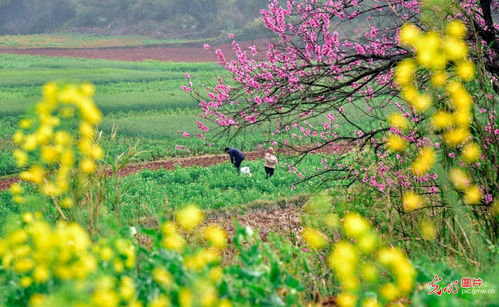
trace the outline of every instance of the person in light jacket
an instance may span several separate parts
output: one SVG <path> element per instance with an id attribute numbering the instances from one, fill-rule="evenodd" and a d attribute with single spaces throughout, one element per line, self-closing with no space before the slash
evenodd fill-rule
<path id="1" fill-rule="evenodd" d="M 274 174 L 275 167 L 278 162 L 277 158 L 274 154 L 274 151 L 272 147 L 269 147 L 266 153 L 265 154 L 265 164 L 264 166 L 267 178 L 269 178 L 273 176 Z"/>

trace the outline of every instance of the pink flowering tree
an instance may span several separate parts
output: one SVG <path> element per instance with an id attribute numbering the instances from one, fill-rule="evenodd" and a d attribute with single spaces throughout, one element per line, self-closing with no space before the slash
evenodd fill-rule
<path id="1" fill-rule="evenodd" d="M 426 119 L 402 102 L 398 88 L 393 83 L 393 69 L 403 59 L 412 56 L 411 50 L 400 46 L 399 31 L 403 24 L 411 22 L 424 29 L 434 16 L 430 10 L 422 14 L 420 1 L 382 0 L 312 0 L 289 1 L 270 1 L 267 9 L 261 10 L 261 20 L 270 33 L 270 39 L 245 48 L 234 40 L 232 56 L 225 54 L 220 50 L 213 50 L 219 62 L 231 75 L 231 79 L 218 78 L 215 85 L 195 87 L 192 83 L 183 88 L 199 101 L 203 119 L 216 124 L 218 132 L 233 135 L 257 126 L 263 126 L 270 129 L 268 142 L 294 151 L 301 157 L 320 151 L 334 152 L 333 158 L 324 159 L 321 167 L 314 176 L 323 176 L 325 180 L 341 180 L 347 184 L 359 180 L 383 192 L 413 185 L 422 185 L 428 188 L 428 193 L 437 193 L 437 174 L 429 173 L 423 178 L 416 178 L 402 168 L 412 158 L 389 155 L 384 149 L 385 135 L 392 128 L 384 121 L 390 112 L 399 112 L 416 124 Z M 494 1 L 479 1 L 469 0 L 460 2 L 459 8 L 440 7 L 451 15 L 465 21 L 470 30 L 468 40 L 472 49 L 472 56 L 480 66 L 480 81 L 487 89 L 474 94 L 482 115 L 481 124 L 476 126 L 485 146 L 492 144 L 497 148 L 497 130 L 495 109 L 499 69 L 497 35 L 499 27 L 493 21 L 494 12 L 498 9 Z M 432 141 L 413 131 L 403 137 L 408 141 L 421 147 Z M 494 150 L 490 150 L 486 158 L 494 160 Z M 495 183 L 487 182 L 490 191 Z M 309 146 L 302 146 L 305 138 Z M 299 173 L 293 166 L 289 169 Z"/>

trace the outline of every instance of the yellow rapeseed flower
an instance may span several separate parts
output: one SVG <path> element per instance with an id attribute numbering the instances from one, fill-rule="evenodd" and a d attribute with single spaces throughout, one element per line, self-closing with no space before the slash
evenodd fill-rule
<path id="1" fill-rule="evenodd" d="M 411 212 L 415 210 L 423 207 L 424 203 L 424 201 L 422 197 L 413 191 L 408 191 L 404 193 L 403 198 L 403 206 L 405 211 L 407 212 Z"/>
<path id="2" fill-rule="evenodd" d="M 448 60 L 445 55 L 445 54 L 440 52 L 436 52 L 435 54 L 434 52 L 432 59 L 430 60 L 429 67 L 433 70 L 435 70 L 440 71 L 445 69 L 448 62 Z"/>
<path id="3" fill-rule="evenodd" d="M 119 305 L 119 298 L 116 292 L 110 289 L 105 289 L 97 288 L 95 292 L 92 295 L 92 302 L 95 306 L 104 307 L 115 307 Z"/>
<path id="4" fill-rule="evenodd" d="M 194 230 L 204 219 L 204 215 L 202 211 L 197 207 L 193 205 L 188 205 L 182 209 L 177 212 L 175 216 L 177 222 L 179 226 L 188 231 Z"/>
<path id="5" fill-rule="evenodd" d="M 170 273 L 163 268 L 155 268 L 152 272 L 152 276 L 153 280 L 159 284 L 164 287 L 168 287 L 173 284 L 173 279 Z"/>
<path id="6" fill-rule="evenodd" d="M 385 299 L 388 301 L 392 301 L 398 298 L 400 293 L 399 289 L 392 283 L 386 283 L 388 284 L 384 284 L 380 289 L 380 292 L 384 299 Z"/>
<path id="7" fill-rule="evenodd" d="M 18 145 L 22 143 L 24 140 L 24 135 L 22 131 L 16 131 L 13 136 L 12 139 L 14 143 Z"/>
<path id="8" fill-rule="evenodd" d="M 182 288 L 179 293 L 179 299 L 180 307 L 189 307 L 193 306 L 194 301 L 194 297 L 192 292 L 191 290 L 186 288 Z"/>
<path id="9" fill-rule="evenodd" d="M 474 79 L 475 71 L 475 66 L 472 61 L 467 60 L 465 61 L 461 61 L 457 63 L 456 68 L 456 72 L 459 77 L 464 81 L 470 81 Z"/>
<path id="10" fill-rule="evenodd" d="M 382 305 L 378 302 L 376 298 L 372 297 L 368 298 L 367 298 L 362 301 L 362 307 L 381 307 Z"/>
<path id="11" fill-rule="evenodd" d="M 19 122 L 19 126 L 24 129 L 30 129 L 32 127 L 33 123 L 32 121 L 28 119 L 24 119 Z"/>
<path id="12" fill-rule="evenodd" d="M 34 259 L 26 258 L 22 258 L 24 259 L 17 259 L 15 262 L 14 267 L 13 267 L 15 272 L 21 274 L 26 273 L 30 271 L 34 268 L 35 264 L 36 263 L 32 260 Z"/>
<path id="13" fill-rule="evenodd" d="M 449 176 L 450 180 L 456 189 L 463 192 L 464 191 L 470 186 L 471 182 L 471 181 L 467 174 L 463 169 L 457 168 L 452 168 L 449 172 Z"/>
<path id="14" fill-rule="evenodd" d="M 378 239 L 377 235 L 373 232 L 369 233 L 367 233 L 361 236 L 359 240 L 358 241 L 358 245 L 359 249 L 365 253 L 369 253 L 373 252 L 376 248 L 378 244 Z"/>
<path id="15" fill-rule="evenodd" d="M 447 35 L 451 36 L 458 39 L 463 39 L 465 36 L 467 31 L 466 27 L 462 21 L 456 19 L 451 21 L 446 25 L 446 31 Z"/>
<path id="16" fill-rule="evenodd" d="M 93 159 L 85 159 L 80 162 L 80 170 L 85 174 L 90 174 L 96 171 L 96 165 Z"/>
<path id="17" fill-rule="evenodd" d="M 73 205 L 73 200 L 70 198 L 64 198 L 61 202 L 61 207 L 66 208 L 71 208 Z"/>
<path id="18" fill-rule="evenodd" d="M 351 243 L 344 241 L 340 241 L 336 243 L 333 251 L 328 258 L 328 262 L 330 267 L 341 275 L 353 273 L 358 262 L 359 254 L 357 249 Z"/>
<path id="19" fill-rule="evenodd" d="M 412 166 L 412 172 L 417 176 L 422 176 L 428 172 L 433 166 L 435 164 L 436 158 L 436 154 L 435 150 L 431 147 L 425 147 L 420 150 L 416 159 L 413 163 Z"/>
<path id="20" fill-rule="evenodd" d="M 415 74 L 417 69 L 417 65 L 415 61 L 412 59 L 404 59 L 397 65 L 394 71 L 394 79 L 396 83 L 400 86 L 404 86 L 412 82 L 414 79 Z"/>
<path id="21" fill-rule="evenodd" d="M 38 145 L 38 141 L 36 135 L 32 134 L 31 134 L 23 138 L 24 143 L 22 144 L 21 148 L 26 151 L 30 152 L 35 150 Z"/>
<path id="22" fill-rule="evenodd" d="M 440 70 L 433 73 L 430 80 L 433 87 L 441 87 L 445 86 L 447 81 L 448 77 L 447 73 L 443 70 Z"/>
<path id="23" fill-rule="evenodd" d="M 169 235 L 176 234 L 177 233 L 176 226 L 173 222 L 169 221 L 170 222 L 166 222 L 161 225 L 160 229 L 163 236 L 167 236 Z"/>
<path id="24" fill-rule="evenodd" d="M 216 283 L 216 282 L 220 281 L 223 277 L 223 271 L 221 267 L 214 267 L 210 269 L 209 274 L 209 278 L 211 281 Z"/>
<path id="25" fill-rule="evenodd" d="M 450 60 L 457 61 L 461 60 L 467 57 L 468 53 L 468 48 L 465 42 L 461 40 L 453 38 L 447 38 L 444 45 L 446 55 Z"/>
<path id="26" fill-rule="evenodd" d="M 37 266 L 33 273 L 33 277 L 35 282 L 38 283 L 44 283 L 48 281 L 50 277 L 50 273 L 47 267 L 42 265 L 38 265 L 40 266 Z"/>
<path id="27" fill-rule="evenodd" d="M 163 238 L 162 243 L 165 248 L 179 252 L 181 252 L 183 249 L 185 245 L 185 241 L 183 237 L 179 234 L 178 233 L 174 233 L 167 236 Z"/>
<path id="28" fill-rule="evenodd" d="M 99 145 L 95 144 L 91 147 L 90 152 L 90 154 L 93 159 L 98 160 L 102 159 L 104 156 L 104 152 L 102 148 Z"/>
<path id="29" fill-rule="evenodd" d="M 387 137 L 387 141 L 385 145 L 389 151 L 394 152 L 403 152 L 406 148 L 408 144 L 406 140 L 404 140 L 401 136 L 392 134 L 391 134 Z"/>
<path id="30" fill-rule="evenodd" d="M 52 137 L 53 133 L 53 129 L 51 126 L 47 125 L 42 125 L 36 132 L 35 136 L 38 144 L 43 144 L 47 143 L 50 138 Z"/>
<path id="31" fill-rule="evenodd" d="M 355 307 L 357 302 L 357 296 L 347 292 L 341 292 L 337 297 L 337 298 L 336 302 L 339 307 Z"/>
<path id="32" fill-rule="evenodd" d="M 21 172 L 20 177 L 21 179 L 26 181 L 30 181 L 38 185 L 41 185 L 44 179 L 45 175 L 45 169 L 42 167 L 38 165 L 34 165 L 27 171 Z"/>
<path id="33" fill-rule="evenodd" d="M 58 131 L 55 133 L 55 137 L 54 137 L 56 144 L 65 146 L 72 143 L 73 139 L 71 135 L 68 133 L 64 131 Z"/>
<path id="34" fill-rule="evenodd" d="M 23 276 L 25 277 L 22 277 L 20 281 L 20 284 L 23 288 L 27 288 L 31 286 L 33 282 L 32 278 L 27 276 Z"/>
<path id="35" fill-rule="evenodd" d="M 481 151 L 480 146 L 476 143 L 471 142 L 467 144 L 463 147 L 461 157 L 463 161 L 467 163 L 471 163 L 475 162 L 479 159 L 481 155 Z"/>
<path id="36" fill-rule="evenodd" d="M 27 165 L 29 158 L 28 154 L 22 150 L 16 149 L 15 151 L 14 149 L 13 155 L 16 160 L 16 165 L 19 167 L 23 167 Z"/>
<path id="37" fill-rule="evenodd" d="M 460 127 L 462 128 L 454 128 L 445 132 L 443 136 L 444 141 L 451 147 L 455 147 L 463 143 L 467 140 L 470 135 L 470 133 L 469 129 Z"/>
<path id="38" fill-rule="evenodd" d="M 437 231 L 435 225 L 431 220 L 427 219 L 426 219 L 422 221 L 420 226 L 420 230 L 422 237 L 426 240 L 432 241 L 436 239 L 437 233 Z"/>
<path id="39" fill-rule="evenodd" d="M 455 124 L 461 127 L 466 127 L 470 125 L 472 121 L 472 116 L 469 110 L 463 109 L 465 110 L 457 110 L 457 111 L 453 113 L 453 120 Z"/>
<path id="40" fill-rule="evenodd" d="M 421 94 L 417 96 L 413 99 L 413 100 L 409 102 L 418 112 L 422 113 L 426 111 L 430 108 L 432 104 L 432 97 L 426 94 Z"/>
<path id="41" fill-rule="evenodd" d="M 58 155 L 58 151 L 57 150 L 54 146 L 46 145 L 47 146 L 42 146 L 41 153 L 42 160 L 47 163 L 54 163 L 57 159 Z"/>
<path id="42" fill-rule="evenodd" d="M 306 227 L 302 230 L 301 235 L 302 237 L 308 246 L 315 250 L 319 250 L 323 248 L 327 245 L 328 241 L 326 236 L 322 233 L 310 227 Z"/>
<path id="43" fill-rule="evenodd" d="M 429 31 L 421 36 L 421 38 L 417 41 L 416 46 L 416 58 L 418 63 L 428 68 L 434 66 L 434 61 L 440 52 L 439 51 L 441 44 L 441 39 L 439 34 L 433 31 Z"/>
<path id="44" fill-rule="evenodd" d="M 15 183 L 10 186 L 10 192 L 14 195 L 22 194 L 24 191 L 23 187 L 18 183 Z"/>
<path id="45" fill-rule="evenodd" d="M 132 278 L 128 276 L 124 276 L 121 280 L 120 288 L 119 292 L 122 299 L 128 302 L 129 301 L 133 299 L 136 293 L 134 283 Z"/>
<path id="46" fill-rule="evenodd" d="M 473 185 L 465 190 L 463 200 L 465 204 L 470 205 L 474 205 L 479 204 L 483 196 L 480 187 Z"/>
<path id="47" fill-rule="evenodd" d="M 95 88 L 91 83 L 87 82 L 86 82 L 81 85 L 80 90 L 83 95 L 88 97 L 96 95 L 95 94 Z"/>
<path id="48" fill-rule="evenodd" d="M 403 130 L 408 130 L 406 129 L 410 128 L 410 124 L 406 117 L 405 117 L 400 113 L 393 113 L 388 116 L 388 122 L 390 125 L 392 127 Z"/>
<path id="49" fill-rule="evenodd" d="M 160 294 L 148 303 L 147 307 L 170 307 L 171 305 L 169 298 L 165 295 L 164 294 Z"/>
<path id="50" fill-rule="evenodd" d="M 363 218 L 360 214 L 356 213 L 350 213 L 344 218 L 343 225 L 345 232 L 345 234 L 351 238 L 359 238 L 369 232 L 371 228 L 367 220 Z"/>
<path id="51" fill-rule="evenodd" d="M 436 130 L 442 130 L 451 127 L 453 124 L 453 117 L 451 113 L 444 111 L 436 111 L 431 118 L 431 122 L 433 126 Z"/>
<path id="52" fill-rule="evenodd" d="M 370 263 L 366 263 L 361 266 L 360 272 L 365 281 L 370 282 L 374 282 L 377 280 L 378 276 L 378 270 L 376 266 L 374 264 Z"/>
<path id="53" fill-rule="evenodd" d="M 204 230 L 204 236 L 206 240 L 210 242 L 213 246 L 220 249 L 224 249 L 226 247 L 227 243 L 227 234 L 220 226 L 213 224 L 209 226 Z"/>
<path id="54" fill-rule="evenodd" d="M 417 26 L 411 23 L 406 23 L 401 27 L 399 36 L 400 38 L 400 42 L 404 44 L 409 46 L 413 46 L 416 44 L 420 37 L 421 32 Z"/>

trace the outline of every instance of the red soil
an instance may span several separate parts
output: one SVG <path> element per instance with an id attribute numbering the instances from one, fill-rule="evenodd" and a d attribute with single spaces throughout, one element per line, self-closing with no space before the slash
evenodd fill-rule
<path id="1" fill-rule="evenodd" d="M 151 47 L 141 46 L 143 47 L 107 48 L 87 48 L 75 49 L 53 48 L 31 49 L 0 49 L 0 53 L 54 56 L 114 60 L 129 61 L 136 61 L 153 60 L 169 62 L 217 62 L 217 57 L 212 50 L 206 50 L 202 46 L 180 47 L 165 47 L 157 46 Z M 233 53 L 231 43 L 218 46 L 214 46 L 213 50 L 221 49 L 227 57 L 227 60 L 232 60 L 231 56 Z M 266 45 L 262 40 L 255 42 L 243 42 L 239 44 L 244 48 L 256 44 L 259 49 Z M 250 53 L 247 54 L 250 58 Z"/>

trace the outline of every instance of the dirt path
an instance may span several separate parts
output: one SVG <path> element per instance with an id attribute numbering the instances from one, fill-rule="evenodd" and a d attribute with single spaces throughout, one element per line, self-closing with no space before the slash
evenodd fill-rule
<path id="1" fill-rule="evenodd" d="M 119 48 L 58 48 L 22 49 L 17 48 L 7 49 L 0 49 L 0 53 L 34 55 L 55 56 L 112 60 L 129 61 L 133 62 L 137 61 L 152 60 L 170 62 L 217 62 L 217 57 L 212 51 L 204 49 L 202 45 L 196 46 L 164 46 L 166 47 L 156 46 L 150 47 L 146 46 Z M 222 45 L 214 46 L 212 50 L 221 49 L 226 56 L 227 60 L 233 60 L 233 53 L 231 44 L 224 44 Z M 260 40 L 255 42 L 241 42 L 240 44 L 243 49 L 256 44 L 258 49 L 262 49 L 266 44 Z M 248 57 L 252 57 L 248 52 Z"/>
<path id="2" fill-rule="evenodd" d="M 165 169 L 166 170 L 173 170 L 177 167 L 191 167 L 196 166 L 207 167 L 229 161 L 228 155 L 223 154 L 221 155 L 206 155 L 181 158 L 175 158 L 155 161 L 130 164 L 118 172 L 119 176 L 124 177 L 141 171 L 146 169 L 151 170 Z M 12 183 L 19 181 L 18 177 L 10 177 L 12 178 L 0 179 L 0 191 L 8 189 Z M 264 151 L 253 151 L 251 152 L 245 152 L 246 160 L 250 161 L 260 159 L 264 156 Z M 330 147 L 326 147 L 320 150 L 320 153 L 329 154 L 342 154 L 349 150 L 342 148 L 335 150 Z M 296 154 L 296 151 L 288 150 L 280 150 L 279 154 L 289 155 Z M 112 173 L 109 171 L 106 173 L 110 176 Z"/>

